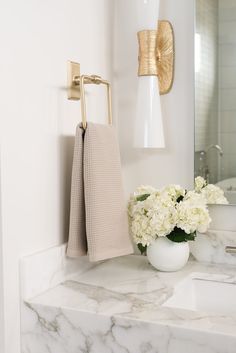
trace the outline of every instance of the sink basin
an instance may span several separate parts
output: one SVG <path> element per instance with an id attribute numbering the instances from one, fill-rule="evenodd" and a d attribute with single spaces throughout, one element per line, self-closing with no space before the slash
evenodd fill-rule
<path id="1" fill-rule="evenodd" d="M 162 306 L 167 307 L 178 308 L 195 311 L 202 311 L 210 313 L 229 316 L 236 315 L 236 283 L 229 282 L 228 278 L 222 279 L 220 275 L 213 276 L 214 278 L 210 275 L 206 276 L 206 275 L 193 274 L 181 282 L 175 289 L 174 293 Z"/>

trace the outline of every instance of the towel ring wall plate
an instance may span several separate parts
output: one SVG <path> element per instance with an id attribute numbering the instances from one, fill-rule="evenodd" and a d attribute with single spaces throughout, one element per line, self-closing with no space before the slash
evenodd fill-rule
<path id="1" fill-rule="evenodd" d="M 111 87 L 110 83 L 106 80 L 102 79 L 99 75 L 80 75 L 80 64 L 72 61 L 68 61 L 68 73 L 67 77 L 68 95 L 68 99 L 73 100 L 81 100 L 81 110 L 82 124 L 84 129 L 86 129 L 87 119 L 86 109 L 85 88 L 85 84 L 94 84 L 98 85 L 102 84 L 107 87 L 107 95 L 108 117 L 108 123 L 112 126 L 112 104 L 111 91 Z"/>
<path id="2" fill-rule="evenodd" d="M 68 60 L 67 67 L 67 96 L 69 100 L 80 100 L 80 87 L 77 86 L 74 81 L 74 77 L 79 77 L 80 75 L 80 64 L 75 62 L 69 61 Z"/>

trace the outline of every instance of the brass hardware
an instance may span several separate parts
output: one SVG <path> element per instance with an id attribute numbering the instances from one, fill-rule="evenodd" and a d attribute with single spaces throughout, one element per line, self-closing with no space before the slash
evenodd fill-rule
<path id="1" fill-rule="evenodd" d="M 169 92 L 173 84 L 174 68 L 174 38 L 173 29 L 171 23 L 167 21 L 158 21 L 158 30 L 146 30 L 138 32 L 139 50 L 139 63 L 138 76 L 146 76 L 153 75 L 158 76 L 160 94 L 165 94 Z"/>
<path id="2" fill-rule="evenodd" d="M 157 76 L 158 74 L 157 57 L 156 58 L 157 46 L 157 31 L 155 30 L 145 30 L 138 32 L 139 52 L 139 63 L 138 76 L 148 76 L 153 75 Z"/>
<path id="3" fill-rule="evenodd" d="M 232 254 L 236 254 L 236 247 L 232 246 L 226 246 L 225 248 L 225 252 L 228 253 Z"/>
<path id="4" fill-rule="evenodd" d="M 160 57 L 157 63 L 158 67 L 158 74 L 159 80 L 160 94 L 167 94 L 171 89 L 173 84 L 174 74 L 174 59 L 175 55 L 174 44 L 174 34 L 172 24 L 168 21 L 159 21 L 157 43 L 158 53 L 160 53 Z"/>
<path id="5" fill-rule="evenodd" d="M 107 95 L 108 117 L 108 123 L 112 126 L 112 104 L 111 91 L 111 87 L 110 83 L 106 80 L 102 79 L 99 75 L 80 75 L 80 64 L 68 61 L 68 99 L 73 99 L 77 100 L 81 99 L 81 107 L 82 125 L 85 130 L 87 123 L 86 111 L 85 88 L 85 84 L 97 84 L 95 85 L 104 84 L 107 88 Z"/>
<path id="6" fill-rule="evenodd" d="M 80 75 L 80 64 L 75 62 L 69 61 L 68 60 L 67 69 L 67 87 L 68 87 L 67 91 L 68 95 L 68 99 L 73 100 L 79 100 L 80 98 L 80 91 L 76 86 L 75 82 L 74 81 L 74 77 L 79 77 Z"/>

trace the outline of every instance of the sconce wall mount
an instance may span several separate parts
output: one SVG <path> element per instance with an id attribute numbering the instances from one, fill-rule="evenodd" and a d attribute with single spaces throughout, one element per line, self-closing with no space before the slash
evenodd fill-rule
<path id="1" fill-rule="evenodd" d="M 173 84 L 174 70 L 174 35 L 172 26 L 169 21 L 158 21 L 158 30 L 145 30 L 139 31 L 137 35 L 139 44 L 139 61 L 138 76 L 158 76 L 160 94 L 165 94 L 169 92 Z"/>

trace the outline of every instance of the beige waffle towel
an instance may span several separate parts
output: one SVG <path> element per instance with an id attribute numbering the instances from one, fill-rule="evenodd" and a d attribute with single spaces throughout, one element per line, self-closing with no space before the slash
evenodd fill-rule
<path id="1" fill-rule="evenodd" d="M 72 174 L 71 201 L 70 222 L 69 239 L 67 251 L 67 255 L 71 257 L 76 257 L 88 253 L 90 261 L 97 261 L 119 256 L 130 254 L 134 251 L 128 233 L 127 214 L 123 192 L 120 161 L 118 144 L 114 127 L 107 125 L 103 125 L 88 123 L 85 133 L 78 125 L 75 139 L 74 156 Z"/>

